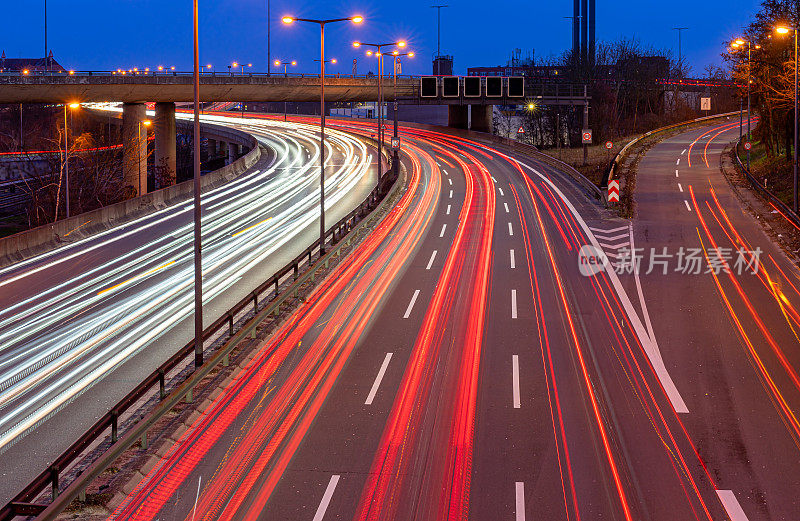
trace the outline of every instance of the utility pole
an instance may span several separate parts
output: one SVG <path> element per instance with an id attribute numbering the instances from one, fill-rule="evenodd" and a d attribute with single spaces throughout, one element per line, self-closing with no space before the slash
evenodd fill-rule
<path id="1" fill-rule="evenodd" d="M 678 31 L 678 52 L 679 56 L 678 65 L 679 75 L 682 77 L 683 72 L 682 67 L 682 31 L 690 29 L 687 27 L 674 27 L 671 29 Z"/>
<path id="2" fill-rule="evenodd" d="M 271 74 L 271 67 L 272 63 L 271 54 L 271 1 L 267 0 L 267 51 L 268 55 L 267 66 L 267 75 L 270 76 Z"/>
<path id="3" fill-rule="evenodd" d="M 446 8 L 450 5 L 433 5 L 429 7 L 438 9 L 437 10 L 437 57 L 441 56 L 440 47 L 440 38 L 441 16 L 441 8 Z"/>
<path id="4" fill-rule="evenodd" d="M 46 0 L 44 0 L 44 48 L 45 66 L 45 70 L 49 72 L 49 58 L 47 38 L 47 4 Z"/>

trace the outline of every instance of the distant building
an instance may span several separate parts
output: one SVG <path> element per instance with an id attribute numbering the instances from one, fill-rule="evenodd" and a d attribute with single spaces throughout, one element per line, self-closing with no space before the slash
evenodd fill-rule
<path id="1" fill-rule="evenodd" d="M 433 64 L 433 75 L 440 76 L 451 76 L 453 73 L 453 57 L 449 55 L 438 55 L 434 57 Z"/>
<path id="2" fill-rule="evenodd" d="M 25 70 L 32 72 L 42 72 L 46 71 L 57 72 L 67 72 L 55 59 L 54 60 L 52 50 L 47 58 L 7 58 L 3 50 L 0 59 L 0 72 L 21 72 Z"/>

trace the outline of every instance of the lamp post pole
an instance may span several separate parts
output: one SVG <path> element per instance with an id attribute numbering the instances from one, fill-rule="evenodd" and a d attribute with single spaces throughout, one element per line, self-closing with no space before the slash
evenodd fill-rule
<path id="1" fill-rule="evenodd" d="M 320 28 L 320 48 L 321 52 L 320 63 L 320 163 L 320 237 L 319 242 L 320 256 L 325 253 L 325 210 L 324 206 L 325 194 L 324 189 L 325 167 L 325 110 L 324 87 L 325 78 L 324 33 L 325 25 L 331 23 L 349 21 L 359 24 L 363 21 L 363 17 L 359 16 L 354 16 L 349 18 L 345 18 L 322 20 L 308 19 L 286 16 L 282 18 L 283 24 L 290 24 L 296 21 L 319 24 Z"/>
<path id="2" fill-rule="evenodd" d="M 201 202 L 200 163 L 199 82 L 199 39 L 198 16 L 198 0 L 193 0 L 193 56 L 194 60 L 193 81 L 193 88 L 194 120 L 193 124 L 194 174 L 193 193 L 194 199 L 193 215 L 194 233 L 194 296 L 195 370 L 203 364 L 203 327 L 202 304 L 202 277 L 201 254 Z"/>
<path id="3" fill-rule="evenodd" d="M 793 126 L 794 138 L 793 163 L 793 210 L 796 215 L 798 212 L 798 42 L 797 25 L 794 28 L 794 78 L 794 122 Z M 749 120 L 748 122 L 748 135 L 749 133 Z"/>
<path id="4" fill-rule="evenodd" d="M 69 208 L 69 163 L 68 140 L 67 110 L 67 103 L 64 106 L 64 145 L 65 157 L 64 155 L 65 163 L 65 198 L 66 212 L 66 216 L 68 219 L 70 215 Z"/>
<path id="5" fill-rule="evenodd" d="M 394 58 L 393 77 L 393 87 L 394 103 L 393 107 L 394 117 L 394 129 L 393 136 L 396 140 L 398 137 L 398 111 L 397 88 L 397 73 L 400 56 L 408 56 L 409 58 L 413 58 L 415 54 L 414 52 L 404 53 L 399 53 L 395 50 L 393 53 Z M 398 173 L 398 151 L 394 149 L 393 154 L 392 167 L 394 171 L 394 175 Z"/>
<path id="6" fill-rule="evenodd" d="M 751 141 L 751 121 L 750 123 L 751 115 L 751 81 L 752 83 L 751 74 L 751 44 L 748 39 L 748 73 L 747 96 L 747 136 L 748 142 Z M 749 173 L 750 167 L 750 150 L 747 150 L 747 169 Z"/>

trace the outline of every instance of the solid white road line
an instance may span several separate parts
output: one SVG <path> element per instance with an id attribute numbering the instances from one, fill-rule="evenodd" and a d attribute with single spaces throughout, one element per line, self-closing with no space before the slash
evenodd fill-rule
<path id="1" fill-rule="evenodd" d="M 340 478 L 340 475 L 332 475 L 328 485 L 324 493 L 323 497 L 319 506 L 313 518 L 313 521 L 322 521 L 328 507 L 334 491 L 338 482 Z"/>
<path id="2" fill-rule="evenodd" d="M 511 308 L 512 319 L 516 319 L 517 317 L 517 295 L 516 290 L 512 290 L 511 295 L 511 302 L 512 310 Z"/>
<path id="3" fill-rule="evenodd" d="M 453 196 L 453 190 L 450 190 L 449 193 L 449 198 L 452 198 Z"/>
<path id="4" fill-rule="evenodd" d="M 508 213 L 509 213 L 509 208 L 506 202 L 502 203 L 504 204 L 505 212 Z"/>
<path id="5" fill-rule="evenodd" d="M 440 237 L 443 237 L 445 233 L 446 227 L 447 226 L 446 223 L 444 223 L 442 229 L 440 233 Z"/>
<path id="6" fill-rule="evenodd" d="M 525 511 L 524 488 L 524 482 L 515 482 L 515 521 L 525 521 Z"/>
<path id="7" fill-rule="evenodd" d="M 512 236 L 513 236 L 513 231 L 512 224 L 510 221 L 508 224 L 509 235 Z"/>
<path id="8" fill-rule="evenodd" d="M 196 510 L 197 504 L 199 499 L 199 495 L 201 486 L 202 479 L 202 475 L 200 475 L 198 481 L 198 485 L 196 497 L 192 513 L 192 521 L 194 521 Z"/>
<path id="9" fill-rule="evenodd" d="M 511 249 L 510 252 L 510 265 L 511 269 L 515 269 L 515 253 L 513 249 Z"/>
<path id="10" fill-rule="evenodd" d="M 692 211 L 690 206 L 687 200 L 684 200 L 684 202 L 686 206 L 687 210 L 691 212 Z"/>
<path id="11" fill-rule="evenodd" d="M 682 192 L 683 192 L 683 189 L 681 183 L 677 183 L 678 185 L 679 191 Z"/>
<path id="12" fill-rule="evenodd" d="M 498 189 L 500 193 L 501 196 L 504 196 L 504 192 L 503 192 L 502 188 L 497 187 L 499 188 Z"/>
<path id="13" fill-rule="evenodd" d="M 675 172 L 675 176 L 678 177 L 679 177 L 679 170 L 676 169 Z"/>
<path id="14" fill-rule="evenodd" d="M 518 355 L 514 354 L 516 355 L 512 355 L 512 376 L 513 398 L 513 407 L 517 409 L 520 408 L 520 399 L 519 376 L 519 364 Z"/>
<path id="15" fill-rule="evenodd" d="M 452 185 L 452 179 L 450 178 L 448 178 L 449 185 Z"/>
<path id="16" fill-rule="evenodd" d="M 749 521 L 748 518 L 744 512 L 734 494 L 731 490 L 716 490 L 717 494 L 725 509 L 731 521 Z"/>
<path id="17" fill-rule="evenodd" d="M 656 339 L 649 335 L 621 283 L 615 271 L 609 270 L 607 274 L 624 309 L 630 320 L 634 330 L 639 338 L 663 387 L 677 413 L 688 413 L 689 411 L 674 382 L 666 368 Z M 600 248 L 596 238 L 583 218 L 567 196 L 546 176 L 533 167 L 521 161 L 513 160 L 518 164 L 536 174 L 541 181 L 549 186 L 552 191 L 562 200 L 594 246 Z"/>
<path id="18" fill-rule="evenodd" d="M 421 290 L 417 289 L 414 293 L 408 306 L 403 318 L 405 319 L 409 318 L 417 298 Z"/>
<path id="19" fill-rule="evenodd" d="M 426 270 L 430 270 L 433 263 L 437 254 L 437 250 L 433 250 L 432 254 L 428 263 L 426 267 Z"/>
<path id="20" fill-rule="evenodd" d="M 449 215 L 451 210 L 451 206 L 449 203 L 446 210 L 446 215 Z"/>
<path id="21" fill-rule="evenodd" d="M 373 384 L 365 401 L 365 405 L 371 405 L 376 395 L 377 391 L 384 376 L 389 363 L 392 357 L 393 353 L 388 352 L 385 357 L 377 375 Z"/>

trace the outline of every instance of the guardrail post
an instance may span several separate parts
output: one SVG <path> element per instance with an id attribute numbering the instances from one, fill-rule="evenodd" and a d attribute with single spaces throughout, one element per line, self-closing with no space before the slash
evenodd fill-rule
<path id="1" fill-rule="evenodd" d="M 279 278 L 276 277 L 275 284 L 275 295 L 277 296 L 279 293 Z"/>
<path id="2" fill-rule="evenodd" d="M 84 486 L 79 492 L 78 499 L 80 502 L 85 503 L 86 501 L 86 489 Z"/>
<path id="3" fill-rule="evenodd" d="M 222 366 L 224 367 L 228 367 L 229 365 L 229 354 L 226 353 L 223 357 L 222 362 Z"/>
<path id="4" fill-rule="evenodd" d="M 253 302 L 254 312 L 258 312 L 258 294 L 254 292 L 253 295 Z"/>
<path id="5" fill-rule="evenodd" d="M 145 451 L 148 447 L 148 440 L 147 433 L 146 431 L 142 433 L 140 440 L 141 444 L 141 449 Z"/>
<path id="6" fill-rule="evenodd" d="M 51 480 L 51 495 L 53 501 L 58 497 L 59 493 L 59 468 L 56 466 L 52 466 L 49 468 Z"/>
<path id="7" fill-rule="evenodd" d="M 234 334 L 234 323 L 233 316 L 232 314 L 228 316 L 229 328 L 229 336 L 233 336 Z"/>
<path id="8" fill-rule="evenodd" d="M 114 410 L 110 411 L 111 419 L 111 443 L 113 444 L 117 442 L 118 436 L 118 413 Z"/>
<path id="9" fill-rule="evenodd" d="M 298 265 L 296 262 L 293 266 L 293 270 L 294 280 L 297 280 L 299 273 Z"/>
<path id="10" fill-rule="evenodd" d="M 192 397 L 192 389 L 188 389 L 190 390 L 186 393 L 185 400 L 188 403 L 192 403 L 193 398 Z"/>
<path id="11" fill-rule="evenodd" d="M 165 376 L 164 371 L 163 369 L 159 369 L 158 375 L 159 385 L 159 394 L 160 400 L 164 399 L 166 395 L 165 388 Z"/>

